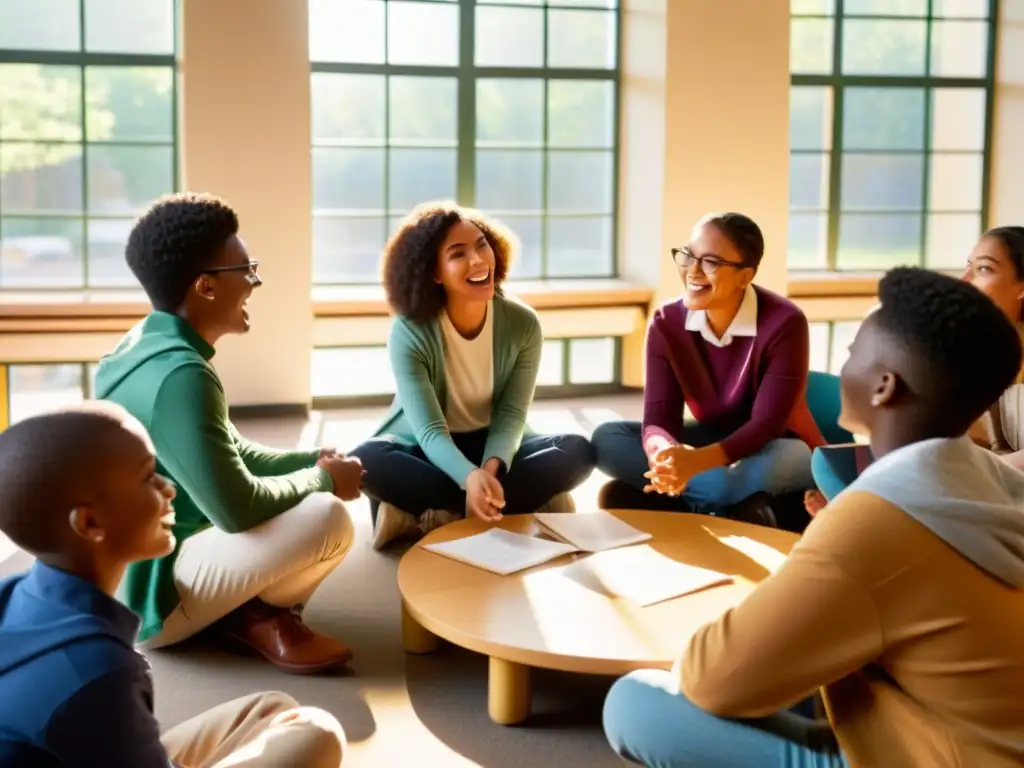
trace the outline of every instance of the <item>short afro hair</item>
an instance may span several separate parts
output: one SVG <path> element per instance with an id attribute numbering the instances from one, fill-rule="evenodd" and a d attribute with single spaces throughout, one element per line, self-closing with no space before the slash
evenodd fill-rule
<path id="1" fill-rule="evenodd" d="M 994 302 L 969 283 L 923 268 L 901 267 L 888 272 L 879 283 L 880 306 L 873 316 L 877 326 L 898 344 L 911 358 L 911 365 L 921 365 L 923 379 L 933 386 L 934 399 L 943 403 L 950 425 L 957 430 L 966 429 L 986 412 L 1014 382 L 1022 366 L 1022 343 L 1018 331 Z"/>
<path id="2" fill-rule="evenodd" d="M 495 255 L 495 266 L 493 280 L 496 295 L 502 295 L 502 285 L 506 278 L 517 244 L 515 236 L 506 226 L 476 210 L 462 207 L 450 200 L 421 204 L 409 214 L 385 246 L 381 263 L 381 272 L 388 303 L 396 314 L 415 321 L 424 321 L 437 316 L 445 305 L 445 290 L 435 280 L 439 249 L 450 228 L 459 221 L 468 221 L 479 228 L 489 243 Z"/>
<path id="3" fill-rule="evenodd" d="M 146 293 L 155 309 L 170 312 L 176 311 L 182 305 L 193 282 L 209 267 L 229 239 L 238 232 L 239 224 L 235 211 L 218 197 L 204 194 L 181 193 L 163 197 L 155 202 L 136 222 L 129 236 L 126 248 L 126 262 Z"/>

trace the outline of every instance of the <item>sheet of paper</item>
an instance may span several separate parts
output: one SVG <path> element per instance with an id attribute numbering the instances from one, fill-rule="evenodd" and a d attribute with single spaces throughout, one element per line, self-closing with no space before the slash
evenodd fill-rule
<path id="1" fill-rule="evenodd" d="M 423 546 L 428 550 L 475 567 L 501 575 L 506 575 L 539 565 L 566 554 L 577 552 L 577 548 L 567 544 L 519 534 L 493 527 L 486 532 L 454 540 Z"/>
<path id="2" fill-rule="evenodd" d="M 639 530 L 604 510 L 591 513 L 535 513 L 534 517 L 541 528 L 555 537 L 586 552 L 599 552 L 625 546 L 641 543 L 653 538 L 651 534 Z"/>
<path id="3" fill-rule="evenodd" d="M 597 553 L 565 566 L 563 574 L 588 588 L 611 597 L 620 597 L 645 607 L 713 586 L 732 582 L 731 576 L 678 562 L 659 553 L 648 545 L 640 545 Z"/>

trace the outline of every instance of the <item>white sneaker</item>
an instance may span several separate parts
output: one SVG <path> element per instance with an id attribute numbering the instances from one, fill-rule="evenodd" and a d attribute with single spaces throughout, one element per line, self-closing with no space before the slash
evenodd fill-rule
<path id="1" fill-rule="evenodd" d="M 425 535 L 433 530 L 463 518 L 462 516 L 455 513 L 439 509 L 428 509 L 421 515 L 419 523 L 419 528 L 422 532 Z"/>
<path id="2" fill-rule="evenodd" d="M 421 534 L 419 524 L 415 516 L 388 503 L 381 503 L 378 508 L 374 527 L 372 545 L 375 550 L 379 550 L 392 541 L 401 538 L 418 538 Z"/>
<path id="3" fill-rule="evenodd" d="M 566 492 L 556 495 L 540 508 L 536 511 L 542 513 L 574 513 L 576 509 L 572 495 Z"/>

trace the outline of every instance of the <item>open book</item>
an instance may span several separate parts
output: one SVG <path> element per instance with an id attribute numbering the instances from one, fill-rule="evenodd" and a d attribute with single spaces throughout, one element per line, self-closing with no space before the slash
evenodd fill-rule
<path id="1" fill-rule="evenodd" d="M 486 532 L 458 539 L 422 546 L 427 550 L 481 569 L 501 575 L 506 575 L 542 564 L 566 554 L 578 551 L 575 546 L 520 534 L 493 527 Z"/>
<path id="2" fill-rule="evenodd" d="M 566 566 L 563 573 L 583 586 L 606 596 L 622 598 L 643 606 L 648 606 L 714 586 L 733 582 L 732 576 L 678 562 L 659 553 L 648 545 L 642 545 L 602 552 L 574 562 Z"/>
<path id="3" fill-rule="evenodd" d="M 571 545 L 584 552 L 598 552 L 645 542 L 653 538 L 651 534 L 639 530 L 604 510 L 591 513 L 535 513 L 534 518 L 542 530 L 553 538 Z"/>

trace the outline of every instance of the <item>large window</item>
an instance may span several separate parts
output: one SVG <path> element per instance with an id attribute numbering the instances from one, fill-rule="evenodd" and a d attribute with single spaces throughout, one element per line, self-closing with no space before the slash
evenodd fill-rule
<path id="1" fill-rule="evenodd" d="M 521 279 L 612 276 L 615 272 L 615 235 L 619 19 L 616 0 L 310 0 L 310 47 L 312 75 L 314 282 L 320 284 L 377 282 L 380 250 L 399 219 L 418 203 L 435 198 L 456 199 L 502 218 L 517 234 L 523 245 L 512 276 Z"/>
<path id="2" fill-rule="evenodd" d="M 0 289 L 62 289 L 132 285 L 134 281 L 123 260 L 124 245 L 134 217 L 155 197 L 176 189 L 175 102 L 175 0 L 0 0 Z"/>
<path id="3" fill-rule="evenodd" d="M 940 269 L 960 267 L 986 222 L 994 41 L 993 0 L 792 0 L 791 65 L 791 151 L 789 268 L 797 270 L 876 271 L 905 263 Z"/>

